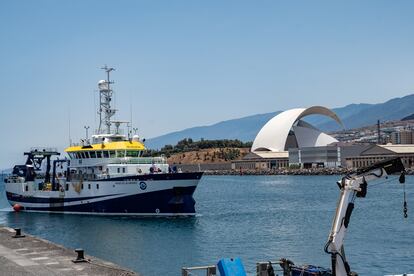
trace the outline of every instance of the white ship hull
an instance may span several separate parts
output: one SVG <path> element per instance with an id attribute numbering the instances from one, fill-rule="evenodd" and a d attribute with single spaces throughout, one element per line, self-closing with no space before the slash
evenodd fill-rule
<path id="1" fill-rule="evenodd" d="M 41 181 L 21 182 L 6 182 L 6 193 L 9 203 L 13 206 L 18 204 L 22 211 L 37 212 L 49 212 L 83 214 L 113 215 L 171 216 L 195 215 L 195 202 L 192 196 L 203 173 L 177 173 L 175 174 L 162 174 L 127 176 L 110 179 L 105 179 L 90 181 L 73 180 L 67 182 L 63 179 L 58 180 L 61 188 L 57 191 L 46 191 L 39 189 L 42 185 Z"/>

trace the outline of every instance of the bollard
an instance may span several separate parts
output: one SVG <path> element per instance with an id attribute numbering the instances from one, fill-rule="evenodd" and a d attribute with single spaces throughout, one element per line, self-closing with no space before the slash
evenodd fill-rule
<path id="1" fill-rule="evenodd" d="M 11 237 L 16 238 L 22 238 L 26 236 L 21 234 L 21 230 L 22 229 L 18 228 L 13 229 L 15 230 L 15 235 Z"/>
<path id="2" fill-rule="evenodd" d="M 77 253 L 77 258 L 74 260 L 71 261 L 75 263 L 87 262 L 87 261 L 84 257 L 84 250 L 80 248 L 76 249 L 75 248 L 75 252 Z"/>

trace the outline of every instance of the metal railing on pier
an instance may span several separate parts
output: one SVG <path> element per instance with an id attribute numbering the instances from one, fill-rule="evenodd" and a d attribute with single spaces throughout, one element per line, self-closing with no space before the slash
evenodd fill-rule
<path id="1" fill-rule="evenodd" d="M 269 261 L 265 262 L 256 262 L 256 276 L 267 276 L 272 275 L 270 271 L 273 271 L 273 275 L 277 275 L 290 276 L 292 272 L 288 271 L 284 271 L 280 265 L 284 263 L 280 261 Z M 182 267 L 182 276 L 188 276 L 203 275 L 200 272 L 207 276 L 214 276 L 218 275 L 217 272 L 217 267 L 214 265 L 210 265 L 208 266 L 186 267 Z"/>
<path id="2" fill-rule="evenodd" d="M 206 274 L 203 275 L 210 276 L 215 276 L 217 272 L 216 266 L 212 265 L 211 266 L 207 266 L 191 267 L 186 267 L 182 268 L 182 276 L 188 276 L 195 275 L 197 274 L 193 274 L 193 272 L 198 271 L 202 271 L 204 270 Z"/>
<path id="3" fill-rule="evenodd" d="M 286 272 L 280 267 L 281 261 L 269 261 L 265 262 L 257 262 L 256 265 L 256 276 L 268 276 L 271 270 L 272 271 L 276 274 L 273 275 L 278 275 L 289 276 L 292 274 L 291 273 L 287 271 Z M 280 272 L 284 274 L 279 274 L 276 272 Z"/>

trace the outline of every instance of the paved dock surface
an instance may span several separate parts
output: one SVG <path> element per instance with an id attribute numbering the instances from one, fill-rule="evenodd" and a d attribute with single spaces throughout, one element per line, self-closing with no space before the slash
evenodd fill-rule
<path id="1" fill-rule="evenodd" d="M 53 243 L 46 240 L 35 237 L 22 232 L 27 237 L 21 238 L 13 238 L 15 232 L 12 228 L 0 227 L 0 275 L 22 276 L 43 275 L 75 276 L 98 275 L 117 275 L 121 276 L 139 275 L 129 270 L 124 269 L 112 263 L 104 261 L 88 255 L 84 255 L 87 262 L 77 263 L 71 261 L 75 259 L 77 255 L 73 249 L 68 249 L 62 246 Z"/>

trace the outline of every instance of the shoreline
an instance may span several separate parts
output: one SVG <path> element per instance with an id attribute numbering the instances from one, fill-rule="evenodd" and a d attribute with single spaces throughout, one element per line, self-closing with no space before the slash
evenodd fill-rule
<path id="1" fill-rule="evenodd" d="M 240 170 L 208 170 L 204 171 L 204 175 L 237 175 L 241 176 L 245 175 L 249 176 L 260 175 L 302 175 L 306 176 L 329 175 L 345 175 L 355 173 L 357 172 L 357 169 L 337 168 L 314 168 L 310 169 L 284 169 L 262 170 L 242 170 L 240 173 Z M 406 169 L 406 175 L 414 175 L 414 170 Z"/>

